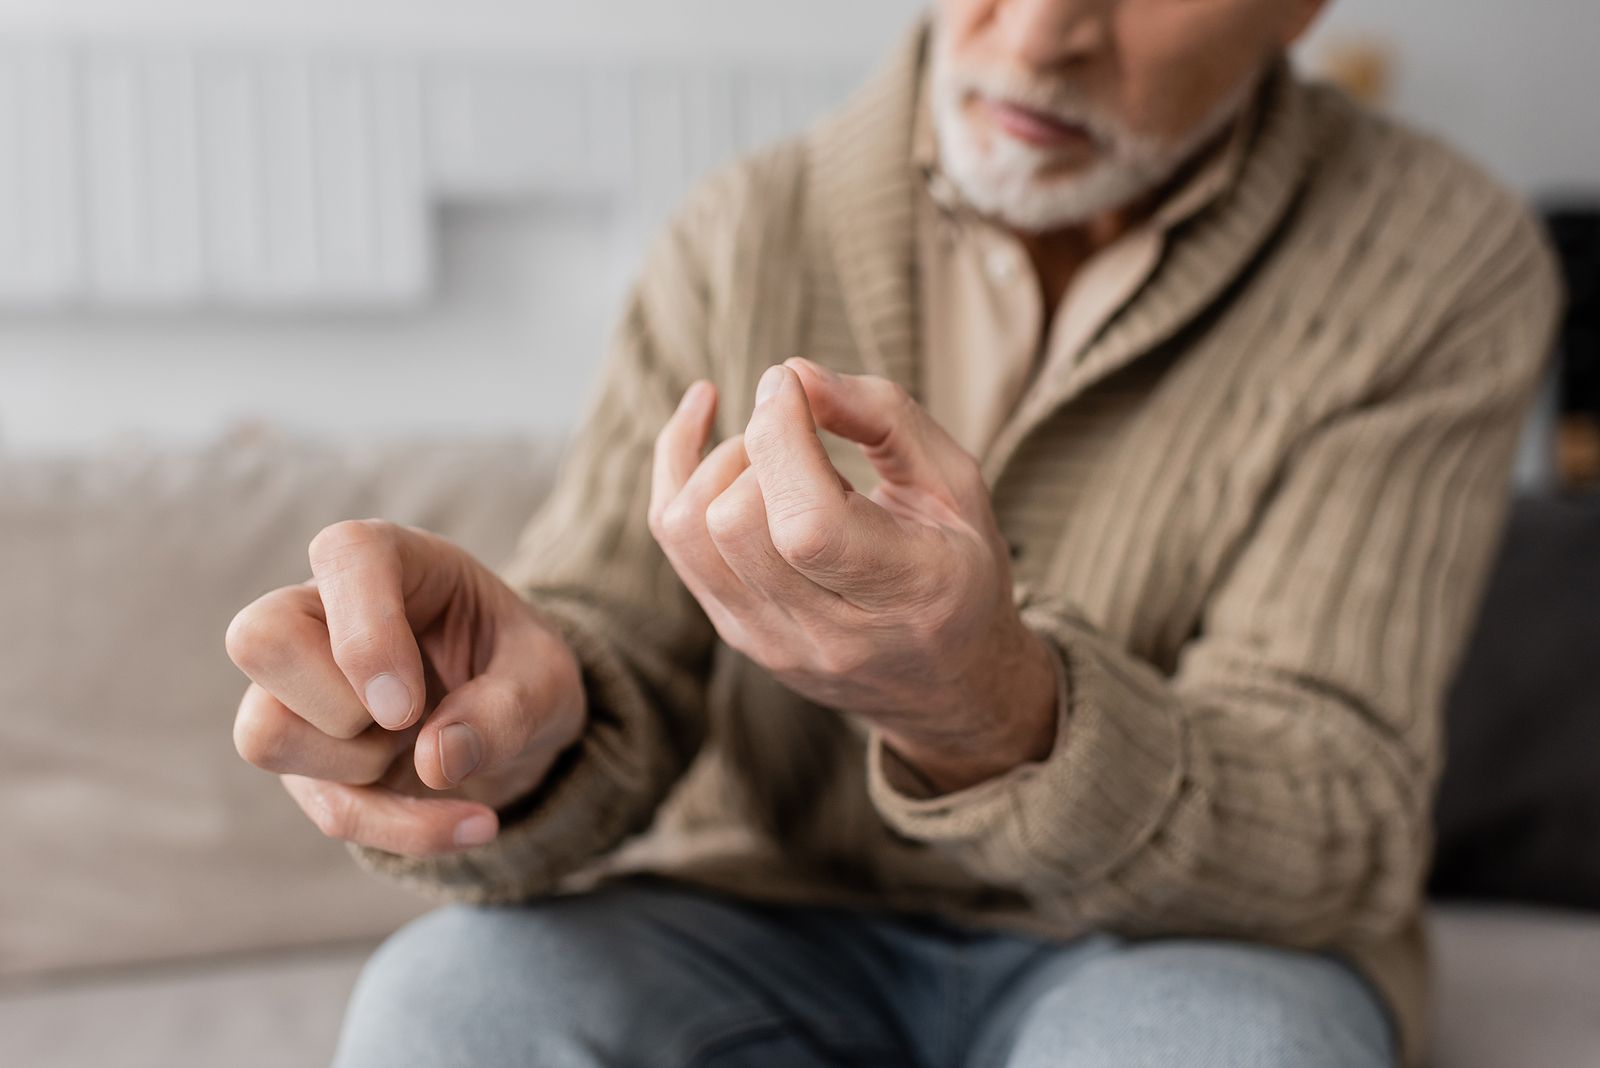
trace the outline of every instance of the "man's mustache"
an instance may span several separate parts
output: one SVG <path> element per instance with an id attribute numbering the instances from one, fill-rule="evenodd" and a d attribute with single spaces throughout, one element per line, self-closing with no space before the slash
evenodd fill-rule
<path id="1" fill-rule="evenodd" d="M 1125 132 L 1121 123 L 1098 104 L 1090 99 L 1077 84 L 1058 81 L 1046 82 L 1036 78 L 992 69 L 972 68 L 948 68 L 945 73 L 947 92 L 952 92 L 962 101 L 978 96 L 999 100 L 1037 112 L 1063 124 L 1083 128 L 1097 143 L 1111 145 L 1121 142 Z"/>

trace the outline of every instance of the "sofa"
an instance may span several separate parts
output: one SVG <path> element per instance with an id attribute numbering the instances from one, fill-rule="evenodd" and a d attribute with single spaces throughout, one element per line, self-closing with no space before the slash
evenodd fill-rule
<path id="1" fill-rule="evenodd" d="M 234 753 L 229 728 L 245 681 L 222 652 L 222 636 L 231 615 L 256 595 L 306 576 L 305 546 L 318 529 L 337 518 L 376 515 L 436 530 L 494 564 L 503 560 L 552 479 L 560 442 L 511 436 L 333 444 L 245 426 L 201 446 L 122 445 L 98 455 L 0 458 L 0 858 L 0 1062 L 46 1068 L 71 1065 L 307 1065 L 327 1062 L 344 1002 L 364 958 L 379 939 L 422 909 L 417 899 L 357 871 L 342 846 L 316 834 L 270 776 L 246 766 Z M 1429 909 L 1440 969 L 1435 1064 L 1439 1068 L 1593 1068 L 1600 1063 L 1600 912 L 1584 912 L 1581 900 L 1533 892 L 1524 903 L 1441 901 Z M 1595 569 L 1600 544 L 1578 540 L 1571 566 Z M 1469 811 L 1440 841 L 1471 838 L 1482 814 Z M 1482 897 L 1466 876 L 1439 892 Z M 1470 783 L 1452 788 L 1467 801 L 1479 796 Z"/>

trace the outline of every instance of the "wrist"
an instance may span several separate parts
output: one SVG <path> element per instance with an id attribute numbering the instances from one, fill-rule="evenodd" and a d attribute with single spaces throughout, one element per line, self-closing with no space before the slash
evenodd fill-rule
<path id="1" fill-rule="evenodd" d="M 999 776 L 1023 764 L 1046 760 L 1055 743 L 1058 709 L 1054 653 L 1043 638 L 1019 622 L 1017 638 L 1007 642 L 1008 654 L 990 658 L 997 670 L 985 673 L 991 681 L 983 687 L 984 700 L 969 704 L 961 730 L 925 735 L 908 731 L 882 730 L 884 744 L 938 793 L 953 792 Z"/>

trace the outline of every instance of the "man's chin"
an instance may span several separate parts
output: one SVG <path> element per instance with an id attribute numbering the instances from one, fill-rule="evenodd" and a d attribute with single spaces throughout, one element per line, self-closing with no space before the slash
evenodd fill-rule
<path id="1" fill-rule="evenodd" d="M 981 179 L 971 175 L 956 181 L 956 187 L 971 205 L 1008 228 L 1022 233 L 1043 233 L 1083 225 L 1098 217 L 1125 207 L 1144 193 L 1144 183 L 1094 167 L 1085 173 L 1065 175 L 998 176 Z"/>
<path id="2" fill-rule="evenodd" d="M 1046 152 L 1003 139 L 1003 135 L 971 124 L 947 125 L 941 148 L 943 169 L 966 201 L 981 213 L 1018 232 L 1040 233 L 1077 226 L 1134 202 L 1151 188 L 1151 169 L 1091 148 L 1066 153 Z"/>

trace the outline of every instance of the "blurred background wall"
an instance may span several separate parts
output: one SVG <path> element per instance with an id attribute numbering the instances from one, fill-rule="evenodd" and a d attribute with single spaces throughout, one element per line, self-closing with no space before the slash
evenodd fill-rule
<path id="1" fill-rule="evenodd" d="M 336 518 L 379 515 L 441 533 L 498 565 L 553 478 L 561 438 L 579 418 L 620 299 L 647 237 L 691 180 L 735 151 L 788 133 L 845 95 L 904 33 L 922 0 L 0 0 L 0 604 L 0 1061 L 40 1066 L 325 1064 L 351 982 L 374 942 L 423 906 L 417 898 L 356 870 L 340 845 L 316 834 L 270 776 L 239 761 L 228 735 L 244 680 L 222 652 L 228 619 L 263 591 L 304 578 L 310 537 Z M 1590 755 L 1600 750 L 1591 622 L 1600 599 L 1600 498 L 1529 494 L 1520 499 L 1451 721 L 1438 894 L 1573 907 L 1600 903 L 1600 804 Z M 1541 203 L 1595 196 L 1600 170 L 1595 0 L 1334 0 L 1301 58 L 1446 137 Z M 1430 910 L 1441 956 L 1442 1068 L 1595 1066 L 1600 920 Z M 1600 487 L 1599 331 L 1593 314 L 1569 328 L 1569 388 L 1591 418 L 1575 453 Z M 1567 226 L 1573 274 L 1600 308 L 1600 224 L 1579 210 Z M 1547 481 L 1554 388 L 1525 436 L 1523 488 Z"/>
<path id="2" fill-rule="evenodd" d="M 545 112 L 506 113 L 514 86 L 485 102 L 502 156 L 477 182 L 419 179 L 411 244 L 417 270 L 363 295 L 326 278 L 276 300 L 200 276 L 217 264 L 188 265 L 199 275 L 162 289 L 163 274 L 129 253 L 98 275 L 80 260 L 75 280 L 0 301 L 0 444 L 8 452 L 69 451 L 130 438 L 202 440 L 241 421 L 257 420 L 316 434 L 363 437 L 425 430 L 565 432 L 581 410 L 615 307 L 647 234 L 693 174 L 749 141 L 778 135 L 843 95 L 895 40 L 922 5 L 916 0 L 587 0 L 580 4 L 542 0 L 275 0 L 5 0 L 0 5 L 0 109 L 42 57 L 69 58 L 80 117 L 97 75 L 106 86 L 148 61 L 160 71 L 207 61 L 290 65 L 332 55 L 335 72 L 405 69 L 412 89 L 444 74 L 466 83 L 509 70 L 555 72 L 613 101 L 631 128 L 607 130 L 588 167 L 540 179 L 516 153 L 563 123 L 559 92 Z M 1600 125 L 1586 87 L 1600 38 L 1591 0 L 1461 0 L 1451 3 L 1335 0 L 1303 52 L 1312 65 L 1366 41 L 1391 58 L 1389 96 L 1394 110 L 1446 135 L 1516 186 L 1538 196 L 1589 183 L 1600 173 Z M 187 191 L 168 184 L 165 206 L 106 208 L 150 220 L 185 211 Z M 765 113 L 730 132 L 729 107 L 764 92 Z M 102 185 L 132 189 L 130 176 L 105 167 Z M 81 258 L 90 239 L 81 224 L 70 244 Z M 0 221 L 9 186 L 0 174 Z M 116 227 L 101 217 L 97 241 Z"/>

